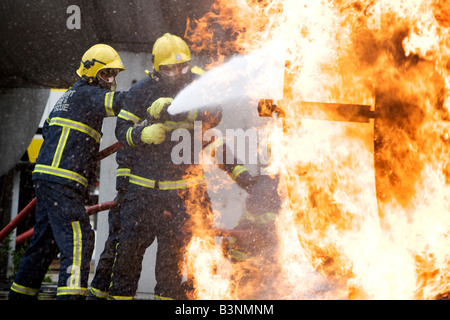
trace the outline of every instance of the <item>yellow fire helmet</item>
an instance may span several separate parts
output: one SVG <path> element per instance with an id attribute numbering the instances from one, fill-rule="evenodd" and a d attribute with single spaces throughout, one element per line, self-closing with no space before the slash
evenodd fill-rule
<path id="1" fill-rule="evenodd" d="M 124 65 L 118 53 L 111 46 L 104 44 L 96 44 L 87 50 L 84 54 L 81 61 L 79 69 L 77 70 L 77 74 L 82 78 L 84 76 L 88 78 L 95 78 L 100 70 L 109 68 L 116 69 L 120 71 L 126 70 L 125 69 Z"/>
<path id="2" fill-rule="evenodd" d="M 191 53 L 189 48 L 187 44 L 180 37 L 167 33 L 162 36 L 163 37 L 158 38 L 154 44 L 152 53 L 153 55 L 153 66 L 155 71 L 159 72 L 160 65 L 169 65 L 183 63 L 191 60 Z"/>

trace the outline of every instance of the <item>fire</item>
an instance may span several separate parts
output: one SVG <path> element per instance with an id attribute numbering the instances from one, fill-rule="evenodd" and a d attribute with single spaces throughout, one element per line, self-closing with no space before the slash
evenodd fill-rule
<path id="1" fill-rule="evenodd" d="M 230 263 L 223 255 L 220 249 L 215 245 L 214 241 L 209 240 L 202 237 L 196 236 L 190 242 L 186 250 L 188 254 L 186 258 L 188 275 L 189 274 L 195 275 L 194 281 L 195 289 L 193 298 L 198 299 L 231 299 L 229 294 L 231 267 Z"/>
<path id="2" fill-rule="evenodd" d="M 283 54 L 274 44 L 284 43 L 286 59 L 284 98 L 276 103 L 284 110 L 285 118 L 276 119 L 265 128 L 270 134 L 273 158 L 268 171 L 280 176 L 279 195 L 283 202 L 276 221 L 278 239 L 278 267 L 281 271 L 272 298 L 327 299 L 433 299 L 447 297 L 450 290 L 450 170 L 448 154 L 450 150 L 450 4 L 434 0 L 393 1 L 381 0 L 354 1 L 248 0 L 216 0 L 210 13 L 198 20 L 188 22 L 186 33 L 194 52 L 215 51 L 209 67 L 220 64 L 232 53 L 247 54 L 268 45 L 273 45 L 273 55 Z M 239 298 L 234 281 L 242 271 L 223 256 L 219 256 L 217 247 L 205 243 L 200 236 L 191 242 L 189 252 L 198 252 L 193 260 L 196 266 L 192 271 L 196 278 L 213 270 L 217 273 L 207 282 L 196 281 L 196 291 L 202 293 L 202 298 Z M 334 102 L 371 105 L 376 117 L 366 123 L 356 123 L 310 120 L 323 112 L 315 108 L 301 108 L 298 101 Z M 224 266 L 220 272 L 211 266 Z"/>
<path id="3" fill-rule="evenodd" d="M 194 288 L 193 292 L 188 293 L 191 299 L 231 299 L 229 293 L 231 268 L 230 263 L 224 256 L 220 247 L 216 245 L 212 228 L 214 217 L 214 212 L 210 206 L 205 206 L 206 197 L 205 188 L 202 184 L 180 191 L 180 196 L 186 200 L 186 207 L 191 219 L 185 223 L 185 231 L 192 236 L 186 248 L 184 260 L 179 262 L 180 270 L 186 269 L 187 281 L 193 284 Z M 203 173 L 198 166 L 192 166 L 186 174 L 185 178 L 199 177 Z"/>

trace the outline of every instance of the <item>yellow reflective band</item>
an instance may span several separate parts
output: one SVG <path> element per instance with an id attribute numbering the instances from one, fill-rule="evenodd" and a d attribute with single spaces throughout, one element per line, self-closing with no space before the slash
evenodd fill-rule
<path id="1" fill-rule="evenodd" d="M 233 169 L 232 174 L 231 176 L 233 180 L 237 180 L 236 179 L 242 172 L 247 171 L 247 169 L 246 167 L 242 165 L 239 165 L 237 166 Z"/>
<path id="2" fill-rule="evenodd" d="M 164 123 L 168 131 L 172 130 L 181 129 L 192 129 L 194 128 L 194 124 L 190 122 L 183 121 L 179 122 L 169 121 L 167 121 Z"/>
<path id="3" fill-rule="evenodd" d="M 132 300 L 133 298 L 134 297 L 126 296 L 113 296 L 109 295 L 108 298 L 108 300 Z"/>
<path id="4" fill-rule="evenodd" d="M 244 212 L 243 216 L 239 219 L 238 223 L 242 222 L 243 221 L 248 221 L 253 224 L 257 226 L 261 226 L 265 224 L 273 222 L 276 219 L 277 215 L 276 213 L 268 212 L 262 214 L 257 216 L 247 210 L 244 210 Z"/>
<path id="5" fill-rule="evenodd" d="M 116 175 L 117 177 L 122 176 L 130 176 L 130 169 L 128 168 L 118 168 L 116 171 Z"/>
<path id="6" fill-rule="evenodd" d="M 62 155 L 71 129 L 66 127 L 63 127 L 59 141 L 55 152 L 53 160 L 51 166 L 54 167 L 58 167 L 60 163 Z"/>
<path id="7" fill-rule="evenodd" d="M 213 144 L 215 149 L 217 150 L 218 148 L 223 146 L 224 144 L 225 143 L 223 138 L 219 138 L 221 139 L 215 139 L 215 141 L 211 144 Z"/>
<path id="8" fill-rule="evenodd" d="M 75 121 L 68 119 L 57 117 L 51 119 L 49 125 L 57 125 L 70 128 L 84 133 L 90 136 L 94 139 L 99 143 L 100 143 L 101 135 L 99 132 L 92 128 L 80 122 Z"/>
<path id="9" fill-rule="evenodd" d="M 231 255 L 235 260 L 242 261 L 246 260 L 252 257 L 251 256 L 246 253 L 236 249 L 232 249 L 231 251 Z"/>
<path id="10" fill-rule="evenodd" d="M 137 116 L 123 109 L 122 109 L 117 117 L 128 121 L 132 121 L 135 124 L 137 124 L 141 122 L 141 119 Z"/>
<path id="11" fill-rule="evenodd" d="M 11 290 L 20 294 L 28 295 L 30 296 L 34 296 L 38 295 L 39 291 L 39 289 L 31 288 L 20 285 L 14 282 L 13 283 L 11 286 Z"/>
<path id="12" fill-rule="evenodd" d="M 73 231 L 73 249 L 72 266 L 71 275 L 68 282 L 70 288 L 74 287 L 79 288 L 81 283 L 80 276 L 81 271 L 82 253 L 82 235 L 80 223 L 79 221 L 72 221 L 71 223 Z"/>
<path id="13" fill-rule="evenodd" d="M 277 214 L 271 212 L 267 212 L 262 215 L 258 216 L 255 220 L 255 224 L 258 226 L 261 226 L 268 223 L 275 221 Z"/>
<path id="14" fill-rule="evenodd" d="M 206 184 L 205 176 L 201 176 L 190 179 L 181 180 L 175 181 L 158 181 L 158 189 L 163 190 L 168 190 L 183 189 L 202 184 Z M 149 179 L 130 174 L 129 182 L 143 187 L 152 188 L 156 188 L 156 180 Z"/>
<path id="15" fill-rule="evenodd" d="M 151 188 L 155 188 L 156 182 L 155 180 L 148 179 L 134 175 L 130 174 L 130 177 L 129 182 L 143 187 Z"/>
<path id="16" fill-rule="evenodd" d="M 204 154 L 211 157 L 215 157 L 216 154 L 220 147 L 224 145 L 224 140 L 221 138 L 217 139 L 216 139 L 205 147 L 204 150 Z M 219 153 L 218 153 L 219 155 L 221 154 Z M 218 160 L 221 161 L 220 159 Z M 218 162 L 220 163 L 222 162 Z"/>
<path id="17" fill-rule="evenodd" d="M 162 296 L 158 295 L 155 294 L 154 297 L 155 300 L 174 300 L 173 298 L 167 297 Z"/>
<path id="18" fill-rule="evenodd" d="M 175 181 L 160 181 L 159 184 L 159 189 L 164 190 L 183 189 L 191 187 L 197 185 L 202 184 L 206 184 L 206 181 L 204 176 L 201 176 L 190 179 L 181 180 Z"/>
<path id="19" fill-rule="evenodd" d="M 41 164 L 37 165 L 36 166 L 34 172 L 37 172 L 52 175 L 58 176 L 64 178 L 73 180 L 81 184 L 86 187 L 88 186 L 88 180 L 82 176 L 75 172 L 68 170 L 60 168 L 53 167 L 45 165 L 39 165 Z"/>
<path id="20" fill-rule="evenodd" d="M 186 121 L 190 122 L 194 122 L 197 118 L 198 114 L 198 109 L 194 109 L 194 110 L 189 111 L 188 116 L 187 115 Z"/>
<path id="21" fill-rule="evenodd" d="M 58 287 L 57 290 L 57 295 L 80 295 L 87 296 L 88 291 L 87 288 L 79 287 Z"/>
<path id="22" fill-rule="evenodd" d="M 105 105 L 106 113 L 108 117 L 113 117 L 115 116 L 113 108 L 113 103 L 114 93 L 116 92 L 110 92 L 105 95 Z"/>
<path id="23" fill-rule="evenodd" d="M 244 208 L 244 212 L 242 216 L 239 220 L 239 222 L 242 221 L 248 220 L 252 222 L 253 222 L 255 218 L 254 217 L 252 213 L 245 209 Z"/>
<path id="24" fill-rule="evenodd" d="M 108 297 L 108 292 L 102 291 L 98 289 L 91 287 L 90 290 L 91 293 L 97 297 L 101 299 L 107 299 Z"/>
<path id="25" fill-rule="evenodd" d="M 82 253 L 82 235 L 81 226 L 79 221 L 72 221 L 71 224 L 73 232 L 73 250 L 72 265 L 68 267 L 67 272 L 70 272 L 70 276 L 67 281 L 67 286 L 57 288 L 57 295 L 80 295 L 87 296 L 87 288 L 81 286 L 81 275 Z"/>
<path id="26" fill-rule="evenodd" d="M 127 143 L 129 146 L 136 147 L 136 146 L 133 141 L 132 138 L 132 132 L 134 128 L 132 127 L 131 127 L 127 130 L 126 137 Z"/>
<path id="27" fill-rule="evenodd" d="M 110 279 L 113 279 L 114 278 L 114 274 L 113 269 L 114 271 L 114 266 L 116 265 L 117 257 L 117 248 L 119 247 L 119 243 L 118 241 L 115 247 L 115 252 L 114 259 L 112 267 L 112 271 L 111 274 Z M 113 287 L 113 281 L 111 280 L 109 287 L 109 288 Z M 109 301 L 110 297 L 108 294 L 108 299 Z"/>

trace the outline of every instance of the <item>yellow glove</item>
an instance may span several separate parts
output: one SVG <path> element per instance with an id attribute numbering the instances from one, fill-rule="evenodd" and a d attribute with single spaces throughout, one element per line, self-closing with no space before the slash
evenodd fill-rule
<path id="1" fill-rule="evenodd" d="M 166 98 L 162 97 L 153 102 L 151 106 L 147 109 L 147 111 L 150 115 L 156 119 L 159 119 L 160 117 L 161 111 L 162 111 L 164 107 L 169 105 L 173 102 L 173 98 L 169 98 L 169 97 Z"/>
<path id="2" fill-rule="evenodd" d="M 166 132 L 166 126 L 162 123 L 158 123 L 146 127 L 142 130 L 141 135 L 141 141 L 147 144 L 160 144 L 165 140 Z"/>

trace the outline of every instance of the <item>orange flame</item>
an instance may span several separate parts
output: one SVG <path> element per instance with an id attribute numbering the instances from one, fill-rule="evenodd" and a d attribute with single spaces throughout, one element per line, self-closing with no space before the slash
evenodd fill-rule
<path id="1" fill-rule="evenodd" d="M 213 51 L 212 66 L 223 62 L 225 57 L 233 53 L 250 53 L 275 40 L 285 44 L 287 57 L 284 97 L 278 104 L 284 111 L 287 118 L 271 123 L 266 129 L 270 135 L 273 157 L 268 171 L 281 177 L 279 196 L 284 200 L 276 222 L 279 240 L 278 261 L 282 274 L 273 298 L 432 299 L 447 297 L 450 290 L 450 172 L 449 168 L 450 92 L 450 4 L 434 0 L 393 1 L 381 0 L 354 1 L 250 0 L 217 0 L 211 12 L 199 20 L 189 21 L 186 33 L 194 52 Z M 304 119 L 319 114 L 317 109 L 300 109 L 298 101 L 307 101 L 371 104 L 377 118 L 367 123 L 347 123 Z M 233 266 L 223 272 L 212 297 L 231 298 Z M 197 240 L 191 245 L 208 256 L 209 261 L 199 262 L 200 254 L 194 259 L 200 265 L 218 265 L 216 251 Z M 197 290 L 205 292 L 203 283 L 197 282 Z M 280 53 L 273 47 L 274 55 Z"/>
<path id="2" fill-rule="evenodd" d="M 185 199 L 187 211 L 191 217 L 185 224 L 185 231 L 192 235 L 188 245 L 185 250 L 185 260 L 180 262 L 180 268 L 182 271 L 186 264 L 187 277 L 188 281 L 192 281 L 194 286 L 194 291 L 190 293 L 189 299 L 229 299 L 229 281 L 230 267 L 229 262 L 224 256 L 220 247 L 215 244 L 213 231 L 212 227 L 214 218 L 214 213 L 207 200 L 206 188 L 202 185 L 198 185 L 179 191 L 180 197 Z M 187 173 L 185 178 L 202 175 L 203 172 L 199 166 L 191 166 Z"/>

